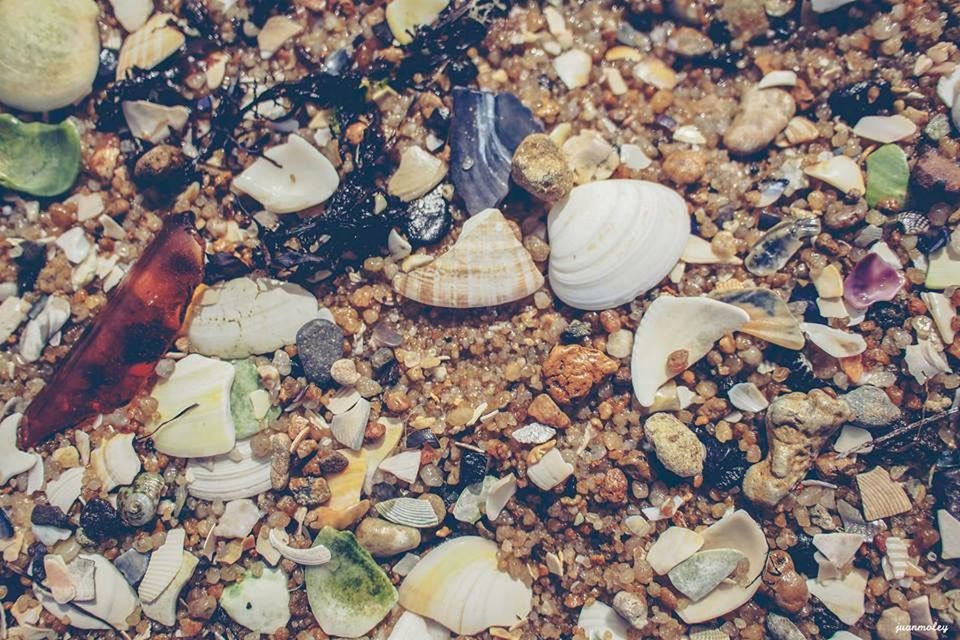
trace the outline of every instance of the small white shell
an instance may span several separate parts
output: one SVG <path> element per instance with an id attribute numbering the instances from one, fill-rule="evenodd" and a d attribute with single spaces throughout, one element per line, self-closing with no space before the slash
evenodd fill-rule
<path id="1" fill-rule="evenodd" d="M 664 531 L 651 546 L 647 554 L 647 561 L 658 575 L 662 575 L 667 573 L 676 566 L 696 553 L 704 544 L 703 537 L 698 533 L 690 529 L 673 526 Z"/>
<path id="2" fill-rule="evenodd" d="M 548 234 L 551 248 L 549 276 L 551 289 L 563 302 L 578 309 L 597 310 L 612 308 L 630 301 L 657 285 L 676 265 L 686 245 L 691 229 L 686 203 L 679 194 L 664 186 L 640 180 L 605 180 L 575 187 L 567 198 L 554 206 L 548 215 Z"/>
<path id="3" fill-rule="evenodd" d="M 677 128 L 673 135 L 674 140 L 695 145 L 703 145 L 707 142 L 705 138 L 698 128 L 694 125 L 685 125 Z"/>
<path id="4" fill-rule="evenodd" d="M 949 512 L 944 509 L 940 509 L 937 513 L 938 519 L 938 528 L 941 538 L 941 558 L 946 560 L 960 558 L 960 521 L 953 517 Z"/>
<path id="5" fill-rule="evenodd" d="M 583 606 L 578 616 L 577 625 L 585 631 L 588 638 L 603 638 L 607 640 L 626 640 L 629 632 L 629 625 L 613 608 L 597 600 L 589 604 Z"/>
<path id="6" fill-rule="evenodd" d="M 109 626 L 100 620 L 104 620 L 115 627 L 122 630 L 129 628 L 128 618 L 138 606 L 137 596 L 124 577 L 109 560 L 98 554 L 81 553 L 77 558 L 94 562 L 94 590 L 96 595 L 93 600 L 84 602 L 74 601 L 71 607 L 62 606 L 40 590 L 33 592 L 43 607 L 59 619 L 69 618 L 71 627 L 87 630 L 110 630 Z"/>
<path id="7" fill-rule="evenodd" d="M 857 123 L 853 130 L 854 135 L 884 144 L 896 142 L 913 136 L 917 131 L 917 127 L 910 119 L 898 114 L 888 116 L 864 116 Z"/>
<path id="8" fill-rule="evenodd" d="M 388 192 L 406 202 L 418 199 L 432 190 L 443 180 L 447 173 L 447 166 L 445 162 L 418 146 L 414 145 L 407 148 L 401 156 L 399 165 L 388 181 Z"/>
<path id="9" fill-rule="evenodd" d="M 783 86 L 795 86 L 797 81 L 797 73 L 787 70 L 776 70 L 767 73 L 760 81 L 756 87 L 760 89 Z"/>
<path id="10" fill-rule="evenodd" d="M 58 478 L 47 483 L 46 492 L 48 503 L 59 508 L 66 514 L 81 494 L 83 486 L 84 467 L 74 467 L 63 471 Z"/>
<path id="11" fill-rule="evenodd" d="M 116 80 L 123 80 L 131 69 L 150 70 L 178 50 L 185 42 L 185 35 L 169 24 L 175 23 L 176 19 L 174 15 L 169 13 L 160 13 L 153 16 L 139 29 L 125 39 L 119 53 L 116 71 Z"/>
<path id="12" fill-rule="evenodd" d="M 947 361 L 934 342 L 929 339 L 923 339 L 912 345 L 906 346 L 904 360 L 910 373 L 921 385 L 925 384 L 928 380 L 941 373 L 950 373 L 951 369 Z"/>
<path id="13" fill-rule="evenodd" d="M 214 530 L 216 537 L 244 539 L 252 530 L 263 514 L 251 499 L 238 499 L 227 502 L 223 512 Z"/>
<path id="14" fill-rule="evenodd" d="M 268 59 L 289 40 L 299 34 L 304 30 L 303 26 L 286 16 L 276 15 L 269 18 L 257 35 L 257 40 L 261 58 Z"/>
<path id="15" fill-rule="evenodd" d="M 542 444 L 552 439 L 556 434 L 556 429 L 540 423 L 534 422 L 516 429 L 511 433 L 511 437 L 516 441 L 522 444 L 528 444 L 535 445 Z"/>
<path id="16" fill-rule="evenodd" d="M 35 465 L 35 459 L 33 455 L 22 451 L 17 448 L 17 430 L 23 417 L 21 413 L 14 413 L 0 421 L 0 485 L 5 484 L 11 478 L 29 470 Z"/>
<path id="17" fill-rule="evenodd" d="M 837 439 L 833 446 L 834 451 L 841 453 L 846 453 L 850 451 L 856 450 L 860 453 L 869 453 L 874 449 L 870 446 L 864 446 L 873 441 L 873 436 L 865 429 L 851 425 L 844 425 L 841 430 Z"/>
<path id="18" fill-rule="evenodd" d="M 804 169 L 804 173 L 820 180 L 838 189 L 845 194 L 855 192 L 861 195 L 865 193 L 865 188 L 862 171 L 854 160 L 844 155 L 838 155 L 819 162 Z"/>
<path id="19" fill-rule="evenodd" d="M 283 557 L 293 561 L 303 566 L 315 566 L 324 564 L 330 561 L 331 557 L 330 551 L 323 545 L 317 545 L 302 549 L 291 547 L 288 543 L 289 539 L 287 535 L 284 531 L 276 529 L 271 529 L 269 533 L 269 542 Z"/>
<path id="20" fill-rule="evenodd" d="M 386 519 L 397 524 L 405 525 L 417 528 L 428 528 L 437 526 L 440 522 L 430 502 L 413 498 L 400 497 L 380 502 L 375 505 L 376 510 Z"/>
<path id="21" fill-rule="evenodd" d="M 735 256 L 723 258 L 715 253 L 710 242 L 698 236 L 691 234 L 688 239 L 680 258 L 684 262 L 690 264 L 741 264 L 743 260 Z"/>
<path id="22" fill-rule="evenodd" d="M 145 574 L 139 588 L 139 596 L 142 601 L 153 602 L 170 584 L 180 569 L 184 553 L 185 529 L 179 528 L 167 530 L 165 542 L 158 548 L 153 551 Z"/>
<path id="23" fill-rule="evenodd" d="M 809 592 L 823 602 L 826 607 L 843 622 L 848 625 L 855 625 L 865 612 L 864 603 L 864 594 L 869 574 L 865 569 L 855 569 L 842 578 L 823 582 L 813 579 L 808 579 L 807 584 Z"/>
<path id="24" fill-rule="evenodd" d="M 593 66 L 593 62 L 589 54 L 579 49 L 572 49 L 554 58 L 554 68 L 561 81 L 570 89 L 575 89 L 586 85 L 589 80 L 591 70 Z"/>
<path id="25" fill-rule="evenodd" d="M 864 537 L 858 534 L 839 532 L 817 534 L 813 536 L 813 544 L 835 568 L 842 569 L 853 561 L 858 550 L 864 542 Z"/>
<path id="26" fill-rule="evenodd" d="M 952 327 L 952 320 L 956 316 L 956 312 L 950 299 L 945 294 L 934 292 L 921 292 L 920 297 L 926 305 L 934 321 L 940 335 L 945 344 L 950 344 L 954 341 L 955 333 Z"/>
<path id="27" fill-rule="evenodd" d="M 448 4 L 450 0 L 391 0 L 386 9 L 385 14 L 387 23 L 394 38 L 402 45 L 411 43 L 415 32 L 419 28 L 433 23 Z"/>
<path id="28" fill-rule="evenodd" d="M 71 309 L 69 301 L 59 296 L 51 296 L 47 300 L 39 314 L 28 322 L 21 334 L 19 345 L 21 357 L 27 362 L 34 362 L 39 359 L 48 341 L 55 335 L 71 316 Z"/>
<path id="29" fill-rule="evenodd" d="M 215 457 L 208 461 L 200 460 L 189 460 L 187 467 L 188 491 L 190 495 L 203 500 L 232 500 L 255 496 L 271 489 L 271 470 L 269 457 L 261 459 L 254 458 L 249 440 L 238 442 L 233 452 Z"/>
<path id="30" fill-rule="evenodd" d="M 137 101 L 124 101 L 121 106 L 127 126 L 134 137 L 153 143 L 158 143 L 168 138 L 172 132 L 181 132 L 189 120 L 190 110 L 182 105 L 174 106 L 168 106 L 152 103 L 148 101 L 139 100 Z"/>
<path id="31" fill-rule="evenodd" d="M 410 611 L 404 611 L 397 620 L 387 640 L 449 640 L 451 634 L 445 627 Z"/>
<path id="32" fill-rule="evenodd" d="M 328 400 L 326 405 L 328 410 L 336 416 L 345 413 L 355 406 L 361 397 L 354 387 L 341 387 L 332 394 Z"/>
<path id="33" fill-rule="evenodd" d="M 361 397 L 354 406 L 347 411 L 333 417 L 330 430 L 335 439 L 342 444 L 354 450 L 359 450 L 362 446 L 365 432 L 371 409 L 371 402 Z"/>
<path id="34" fill-rule="evenodd" d="M 143 26 L 154 10 L 153 0 L 110 0 L 110 3 L 113 8 L 115 17 L 124 29 L 129 32 L 135 32 Z"/>
<path id="35" fill-rule="evenodd" d="M 866 350 L 866 342 L 860 334 L 848 332 L 821 324 L 811 323 L 801 323 L 801 328 L 814 344 L 829 355 L 838 358 L 850 357 L 858 355 Z"/>
<path id="36" fill-rule="evenodd" d="M 889 580 L 896 579 L 898 580 L 906 577 L 910 559 L 906 542 L 901 538 L 894 536 L 890 536 L 886 541 L 887 552 L 882 564 L 885 576 Z"/>
<path id="37" fill-rule="evenodd" d="M 485 513 L 488 519 L 492 521 L 496 520 L 509 501 L 515 494 L 517 490 L 517 484 L 515 476 L 512 473 L 497 480 L 490 486 L 485 503 Z"/>
<path id="38" fill-rule="evenodd" d="M 130 485 L 141 469 L 141 461 L 133 446 L 135 434 L 116 434 L 104 440 L 100 447 L 93 451 L 91 455 L 91 462 L 96 475 L 101 481 L 103 490 L 108 492 L 119 486 Z"/>
<path id="39" fill-rule="evenodd" d="M 12 296 L 5 299 L 0 305 L 0 342 L 6 342 L 22 323 L 26 318 L 29 311 L 32 305 L 16 296 Z"/>
<path id="40" fill-rule="evenodd" d="M 159 596 L 152 601 L 142 601 L 141 604 L 144 616 L 156 621 L 165 626 L 174 626 L 176 622 L 176 611 L 179 594 L 191 577 L 199 561 L 191 552 L 183 552 L 178 570 L 168 585 Z"/>
<path id="41" fill-rule="evenodd" d="M 420 467 L 421 454 L 419 450 L 414 451 L 406 451 L 387 458 L 382 461 L 379 466 L 380 470 L 391 474 L 397 478 L 403 481 L 411 484 L 416 482 Z"/>
<path id="42" fill-rule="evenodd" d="M 755 384 L 750 382 L 746 382 L 733 385 L 728 392 L 728 397 L 732 405 L 736 408 L 745 411 L 755 413 L 765 410 L 770 403 Z"/>
<path id="43" fill-rule="evenodd" d="M 279 214 L 299 212 L 322 203 L 332 195 L 339 185 L 339 176 L 332 164 L 322 153 L 304 139 L 296 135 L 290 135 L 286 143 L 269 148 L 264 153 L 265 158 L 259 158 L 233 179 L 233 188 L 258 200 L 268 211 Z"/>
<path id="44" fill-rule="evenodd" d="M 566 461 L 557 449 L 553 448 L 537 462 L 527 468 L 527 476 L 536 486 L 545 491 L 549 491 L 563 482 L 573 474 L 575 467 Z"/>

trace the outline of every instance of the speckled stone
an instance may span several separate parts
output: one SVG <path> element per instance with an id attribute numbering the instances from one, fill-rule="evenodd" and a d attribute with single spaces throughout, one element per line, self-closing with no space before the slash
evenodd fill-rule
<path id="1" fill-rule="evenodd" d="M 778 614 L 770 613 L 767 617 L 766 625 L 769 632 L 774 640 L 807 640 L 805 635 L 798 629 L 796 625 L 787 618 Z"/>
<path id="2" fill-rule="evenodd" d="M 627 591 L 620 591 L 614 597 L 612 604 L 613 608 L 635 629 L 639 630 L 644 628 L 648 622 L 648 607 L 644 597 Z"/>
<path id="3" fill-rule="evenodd" d="M 567 195 L 573 187 L 574 175 L 561 150 L 549 136 L 539 133 L 535 133 L 526 137 L 517 148 L 512 159 L 512 177 L 517 184 L 537 198 L 547 202 L 559 201 Z"/>
<path id="4" fill-rule="evenodd" d="M 723 140 L 726 147 L 733 153 L 741 155 L 750 155 L 765 149 L 786 126 L 795 113 L 796 107 L 793 97 L 783 89 L 758 89 L 754 88 L 747 91 L 743 96 L 738 114 L 724 136 Z"/>
<path id="5" fill-rule="evenodd" d="M 343 356 L 343 332 L 335 323 L 324 319 L 315 319 L 306 324 L 298 330 L 296 338 L 298 353 L 304 372 L 308 380 L 320 386 L 330 386 L 334 381 L 331 372 L 331 366 Z"/>
<path id="6" fill-rule="evenodd" d="M 890 399 L 886 392 L 879 388 L 871 385 L 866 385 L 857 388 L 843 396 L 853 410 L 855 423 L 865 427 L 877 427 L 888 426 L 901 418 L 901 411 Z"/>
<path id="7" fill-rule="evenodd" d="M 696 553 L 669 571 L 668 575 L 674 587 L 693 601 L 699 601 L 708 595 L 726 578 L 735 570 L 740 562 L 745 559 L 745 555 L 736 549 L 712 549 Z"/>
<path id="8" fill-rule="evenodd" d="M 706 447 L 689 428 L 670 414 L 658 413 L 649 417 L 645 423 L 644 428 L 647 440 L 653 445 L 658 459 L 668 470 L 681 477 L 692 477 L 702 472 L 706 453 Z"/>

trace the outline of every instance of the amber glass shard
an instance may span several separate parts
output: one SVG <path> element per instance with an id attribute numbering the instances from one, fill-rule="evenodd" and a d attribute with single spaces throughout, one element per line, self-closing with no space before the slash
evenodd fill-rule
<path id="1" fill-rule="evenodd" d="M 51 434 L 99 413 L 109 412 L 128 403 L 151 376 L 156 363 L 168 349 L 180 328 L 193 293 L 202 280 L 204 264 L 204 243 L 196 231 L 191 213 L 170 217 L 120 284 L 112 292 L 102 312 L 96 317 L 51 379 L 28 407 L 18 436 L 21 446 L 31 446 Z"/>

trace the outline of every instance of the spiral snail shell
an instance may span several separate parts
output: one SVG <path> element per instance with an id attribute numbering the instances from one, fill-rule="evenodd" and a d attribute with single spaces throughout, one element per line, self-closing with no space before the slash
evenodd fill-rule
<path id="1" fill-rule="evenodd" d="M 145 471 L 137 476 L 131 486 L 120 491 L 119 496 L 120 515 L 124 522 L 131 526 L 142 526 L 154 518 L 161 497 L 165 490 L 165 482 L 160 474 Z"/>

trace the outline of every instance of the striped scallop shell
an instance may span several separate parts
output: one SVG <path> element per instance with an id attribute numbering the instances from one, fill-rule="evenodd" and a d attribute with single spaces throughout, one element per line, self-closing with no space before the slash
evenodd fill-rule
<path id="1" fill-rule="evenodd" d="M 171 13 L 161 13 L 152 17 L 138 30 L 126 38 L 119 52 L 116 79 L 121 80 L 125 78 L 129 70 L 136 69 L 149 70 L 167 58 L 185 44 L 185 35 L 169 24 L 176 18 Z"/>
<path id="2" fill-rule="evenodd" d="M 413 498 L 400 497 L 377 503 L 375 507 L 382 517 L 394 523 L 419 528 L 436 527 L 439 523 L 439 519 L 430 502 Z"/>
<path id="3" fill-rule="evenodd" d="M 409 273 L 400 273 L 393 279 L 394 288 L 404 296 L 430 306 L 453 308 L 473 308 L 494 306 L 513 302 L 530 296 L 544 284 L 544 278 L 500 211 L 495 209 L 487 209 L 466 221 L 459 237 L 450 249 L 428 264 Z"/>

